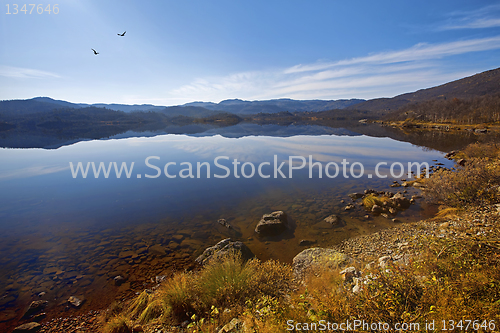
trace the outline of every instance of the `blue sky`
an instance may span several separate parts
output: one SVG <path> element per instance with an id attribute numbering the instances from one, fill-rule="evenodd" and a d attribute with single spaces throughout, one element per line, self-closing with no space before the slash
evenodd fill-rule
<path id="1" fill-rule="evenodd" d="M 43 96 L 75 102 L 173 105 L 196 101 L 219 101 L 232 98 L 255 100 L 279 98 L 308 99 L 327 99 L 391 97 L 399 94 L 437 85 L 500 66 L 500 1 L 303 1 L 293 0 L 273 1 L 207 0 L 159 1 L 95 1 L 57 0 L 59 14 L 30 12 L 14 14 L 14 2 L 1 1 L 0 16 L 0 100 L 21 99 Z M 100 54 L 95 56 L 90 48 L 96 49 Z M 125 37 L 116 36 L 126 30 Z M 7 14 L 7 3 L 12 14 Z M 17 2 L 19 10 L 23 3 Z"/>

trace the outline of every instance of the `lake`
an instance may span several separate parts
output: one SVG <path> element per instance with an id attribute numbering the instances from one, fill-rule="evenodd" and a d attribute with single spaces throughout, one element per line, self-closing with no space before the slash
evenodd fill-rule
<path id="1" fill-rule="evenodd" d="M 393 221 L 382 216 L 365 218 L 367 212 L 360 205 L 348 211 L 343 208 L 351 202 L 347 194 L 371 189 L 396 192 L 406 189 L 389 187 L 395 179 L 390 174 L 389 166 L 396 162 L 405 167 L 411 162 L 441 163 L 452 166 L 440 151 L 385 137 L 362 135 L 354 130 L 309 126 L 269 127 L 253 125 L 184 134 L 149 134 L 140 138 L 131 133 L 104 140 L 82 141 L 47 149 L 24 149 L 0 148 L 0 293 L 0 322 L 19 318 L 31 300 L 43 299 L 49 301 L 48 311 L 76 311 L 67 307 L 66 299 L 73 295 L 86 298 L 82 310 L 105 307 L 117 298 L 131 297 L 135 292 L 154 286 L 156 276 L 168 275 L 177 270 L 195 267 L 194 260 L 204 249 L 227 237 L 243 241 L 261 260 L 276 259 L 288 262 L 305 247 L 298 245 L 301 239 L 315 240 L 314 246 L 331 246 L 347 238 L 369 233 L 395 225 Z M 284 210 L 289 218 L 289 230 L 278 236 L 260 238 L 253 230 L 263 215 L 277 210 Z M 396 217 L 403 223 L 428 217 L 430 213 L 425 204 L 418 202 Z M 75 171 L 79 161 L 84 170 L 89 162 L 93 162 L 97 170 L 101 161 L 104 168 L 96 179 L 90 163 L 86 179 Z M 134 163 L 128 178 L 124 169 L 119 179 L 112 164 L 107 179 L 103 173 L 114 161 L 120 169 L 123 161 L 129 168 Z M 332 214 L 338 214 L 345 222 L 345 226 L 335 228 L 322 220 Z M 118 275 L 125 277 L 127 282 L 117 287 L 113 279 Z M 376 171 L 387 178 L 377 178 L 375 169 L 378 162 L 386 162 Z M 223 218 L 233 227 L 229 229 L 216 222 Z M 346 171 L 349 178 L 343 177 L 342 163 L 349 163 Z M 415 189 L 408 188 L 408 197 L 419 192 Z M 339 166 L 338 176 L 330 178 L 335 173 L 335 164 Z M 355 161 L 354 174 L 350 174 L 350 167 Z M 309 162 L 316 163 L 310 174 Z M 360 164 L 365 173 L 357 179 L 360 174 Z M 203 164 L 198 175 L 197 163 Z M 207 178 L 207 163 L 211 169 Z M 319 163 L 323 177 L 319 177 Z M 396 178 L 409 178 L 406 174 Z M 292 178 L 289 173 L 292 161 Z"/>

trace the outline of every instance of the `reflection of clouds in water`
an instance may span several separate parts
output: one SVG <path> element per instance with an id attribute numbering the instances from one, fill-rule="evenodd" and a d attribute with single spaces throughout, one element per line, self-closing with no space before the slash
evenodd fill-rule
<path id="1" fill-rule="evenodd" d="M 159 156 L 164 160 L 166 156 L 169 161 L 205 161 L 212 162 L 216 156 L 228 156 L 231 163 L 234 158 L 241 162 L 251 162 L 255 164 L 274 161 L 274 155 L 278 155 L 278 161 L 288 163 L 289 156 L 303 156 L 308 163 L 310 154 L 314 162 L 328 163 L 333 162 L 340 164 L 344 158 L 350 163 L 361 162 L 368 168 L 372 168 L 379 162 L 385 162 L 389 165 L 394 162 L 423 161 L 436 157 L 437 152 L 427 151 L 408 143 L 396 141 L 388 138 L 376 138 L 365 136 L 338 136 L 334 135 L 278 137 L 252 136 L 240 138 L 228 138 L 217 135 L 210 137 L 193 137 L 185 135 L 168 134 L 154 137 L 131 138 L 119 140 L 112 142 L 88 142 L 89 146 L 93 147 L 93 160 L 106 151 L 108 159 L 114 160 L 118 159 L 119 152 L 126 152 L 127 159 L 141 163 L 143 156 Z M 301 165 L 302 161 L 296 158 L 293 165 Z M 88 146 L 80 151 L 88 152 Z"/>
<path id="2" fill-rule="evenodd" d="M 32 166 L 34 167 L 29 167 L 15 170 L 8 172 L 0 174 L 0 179 L 7 179 L 26 178 L 60 172 L 69 169 L 69 166 L 62 167 L 60 166 Z"/>
<path id="3" fill-rule="evenodd" d="M 352 163 L 358 161 L 373 165 L 382 161 L 390 163 L 398 161 L 402 162 L 427 160 L 431 157 L 435 157 L 436 153 L 425 151 L 408 143 L 400 142 L 386 138 L 376 138 L 364 136 L 351 137 L 343 136 L 300 136 L 284 138 L 274 137 L 248 137 L 236 139 L 219 136 L 199 138 L 168 135 L 145 140 L 145 144 L 157 143 L 168 144 L 168 148 L 174 148 L 198 156 L 205 160 L 212 160 L 217 156 L 228 156 L 231 160 L 236 158 L 240 161 L 258 163 L 265 161 L 272 161 L 275 154 L 280 161 L 287 160 L 289 156 L 303 156 L 308 160 L 311 154 L 314 161 L 340 163 L 344 158 Z M 295 163 L 303 163 L 298 159 Z"/>
<path id="4" fill-rule="evenodd" d="M 348 137 L 322 136 L 320 137 L 293 137 L 286 141 L 279 141 L 274 143 L 276 149 L 280 149 L 280 152 L 294 155 L 307 157 L 312 154 L 314 160 L 322 162 L 328 162 L 330 161 L 341 162 L 344 157 L 354 163 L 357 157 L 361 157 L 365 160 L 380 161 L 381 156 L 386 157 L 386 161 L 408 161 L 420 158 L 426 159 L 436 154 L 425 152 L 417 147 L 407 143 L 400 142 L 385 138 L 374 138 L 365 136 L 357 137 Z"/>

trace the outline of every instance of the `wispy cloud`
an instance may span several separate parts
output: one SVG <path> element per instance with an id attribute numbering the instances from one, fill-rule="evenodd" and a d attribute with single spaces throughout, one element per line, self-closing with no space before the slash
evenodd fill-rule
<path id="1" fill-rule="evenodd" d="M 288 68 L 238 73 L 222 77 L 199 78 L 190 83 L 170 92 L 170 96 L 181 102 L 194 100 L 217 101 L 228 98 L 261 99 L 286 97 L 300 99 L 370 98 L 384 96 L 392 96 L 415 89 L 428 87 L 473 74 L 474 72 L 462 71 L 447 73 L 442 70 L 444 59 L 450 56 L 474 52 L 500 49 L 500 35 L 495 37 L 464 40 L 437 44 L 420 43 L 407 49 L 376 53 L 366 56 L 332 62 L 319 62 L 308 64 L 299 64 Z"/>
<path id="2" fill-rule="evenodd" d="M 0 66 L 0 76 L 12 78 L 38 78 L 36 79 L 45 78 L 60 78 L 60 76 L 54 73 L 39 70 L 35 69 L 25 68 L 6 66 Z"/>
<path id="3" fill-rule="evenodd" d="M 449 17 L 446 23 L 438 28 L 438 30 L 447 30 L 470 29 L 480 29 L 496 27 L 500 27 L 500 4 L 494 4 L 496 5 L 491 5 L 467 12 L 463 11 L 456 11 L 449 14 Z"/>

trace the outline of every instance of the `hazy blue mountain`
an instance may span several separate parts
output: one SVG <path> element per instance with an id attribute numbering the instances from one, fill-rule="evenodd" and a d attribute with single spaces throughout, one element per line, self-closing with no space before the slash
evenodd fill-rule
<path id="1" fill-rule="evenodd" d="M 47 97 L 36 97 L 30 100 L 34 101 L 41 102 L 59 105 L 63 106 L 67 108 L 77 108 L 88 107 L 93 106 L 94 107 L 110 109 L 111 110 L 127 112 L 127 113 L 137 111 L 154 111 L 154 112 L 163 110 L 166 106 L 157 106 L 149 104 L 144 104 L 140 105 L 136 104 L 132 105 L 122 104 L 114 104 L 97 103 L 93 104 L 79 103 L 72 103 L 60 100 L 55 100 L 51 98 Z"/>
<path id="2" fill-rule="evenodd" d="M 248 101 L 237 99 L 223 100 L 219 103 L 203 102 L 196 102 L 184 104 L 184 106 L 193 106 L 202 107 L 207 109 L 227 112 L 237 114 L 275 113 L 283 112 L 287 111 L 291 112 L 298 111 L 323 111 L 335 109 L 342 109 L 366 101 L 361 99 L 352 99 L 348 100 L 344 99 L 340 100 L 305 100 L 279 99 L 259 101 Z"/>
<path id="3" fill-rule="evenodd" d="M 166 107 L 164 106 L 157 106 L 149 104 L 143 104 L 139 105 L 135 104 L 134 105 L 116 104 L 108 104 L 98 103 L 96 104 L 92 104 L 91 106 L 99 107 L 103 107 L 109 109 L 117 111 L 121 111 L 129 113 L 129 112 L 142 111 L 149 112 L 147 111 L 157 112 L 161 111 Z"/>
<path id="4" fill-rule="evenodd" d="M 237 99 L 225 100 L 219 103 L 205 102 L 193 102 L 182 105 L 169 107 L 147 104 L 137 105 L 94 103 L 96 104 L 74 103 L 60 100 L 56 100 L 48 97 L 36 97 L 31 99 L 23 100 L 0 101 L 0 116 L 6 116 L 21 115 L 51 111 L 58 109 L 79 109 L 89 107 L 105 108 L 109 110 L 120 111 L 128 113 L 140 111 L 145 112 L 159 112 L 169 116 L 208 117 L 222 112 L 242 115 L 262 113 L 273 113 L 303 111 L 309 111 L 313 112 L 330 110 L 335 109 L 342 109 L 359 103 L 365 101 L 360 99 L 322 101 L 324 100 L 304 100 L 280 99 L 260 101 L 246 101 Z"/>
<path id="5" fill-rule="evenodd" d="M 63 107 L 66 108 L 78 108 L 91 106 L 88 104 L 78 104 L 65 101 L 61 100 L 57 100 L 47 97 L 36 97 L 26 101 L 32 101 L 41 102 L 45 103 L 58 105 Z"/>
<path id="6" fill-rule="evenodd" d="M 169 117 L 182 116 L 197 118 L 203 118 L 213 116 L 221 113 L 220 111 L 210 110 L 206 108 L 197 106 L 173 106 L 169 107 L 165 107 L 159 111 Z"/>
<path id="7" fill-rule="evenodd" d="M 36 113 L 50 112 L 57 109 L 63 109 L 68 107 L 62 104 L 54 103 L 37 101 L 32 99 L 30 100 L 16 100 L 0 101 L 0 116 L 8 117 L 17 116 L 21 116 Z"/>

